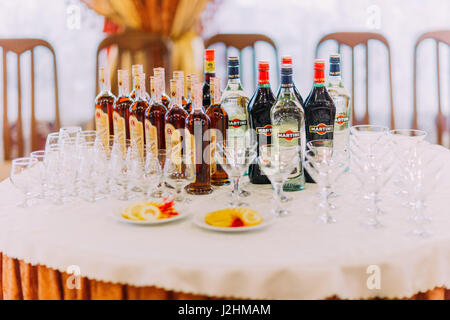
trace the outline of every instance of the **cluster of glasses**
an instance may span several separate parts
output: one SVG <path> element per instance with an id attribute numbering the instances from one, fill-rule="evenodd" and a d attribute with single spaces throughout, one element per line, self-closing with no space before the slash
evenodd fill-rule
<path id="1" fill-rule="evenodd" d="M 13 160 L 10 177 L 11 182 L 25 194 L 24 202 L 19 206 L 28 207 L 34 204 L 36 199 L 49 199 L 57 206 L 81 198 L 92 203 L 111 196 L 123 201 L 141 198 L 146 200 L 171 199 L 181 202 L 189 201 L 183 195 L 184 187 L 195 180 L 195 168 L 188 155 L 173 157 L 167 150 L 157 150 L 150 144 L 145 151 L 139 150 L 138 145 L 129 140 L 112 137 L 106 141 L 100 138 L 95 131 L 83 131 L 78 127 L 66 127 L 57 132 L 48 135 L 45 150 L 38 151 L 31 153 L 30 157 Z"/>
<path id="2" fill-rule="evenodd" d="M 399 190 L 397 194 L 400 198 L 405 200 L 402 204 L 410 210 L 407 219 L 413 223 L 413 229 L 409 231 L 409 234 L 420 237 L 429 237 L 432 233 L 427 226 L 432 220 L 431 216 L 426 212 L 428 196 L 437 188 L 441 178 L 442 165 L 439 161 L 438 153 L 440 147 L 427 145 L 424 140 L 427 135 L 425 131 L 408 129 L 402 130 L 392 130 L 389 132 L 392 142 L 395 147 L 395 173 L 392 180 Z"/>

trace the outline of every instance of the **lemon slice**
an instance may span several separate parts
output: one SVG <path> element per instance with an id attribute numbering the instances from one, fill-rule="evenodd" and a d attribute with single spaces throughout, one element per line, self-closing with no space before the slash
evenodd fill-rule
<path id="1" fill-rule="evenodd" d="M 122 214 L 122 217 L 128 220 L 133 220 L 137 219 L 132 216 L 130 208 L 128 207 L 123 210 L 121 216 Z"/>
<path id="2" fill-rule="evenodd" d="M 212 226 L 219 227 L 231 227 L 233 220 L 233 213 L 231 209 L 222 209 L 224 210 L 220 210 L 209 213 L 205 216 L 205 222 L 210 225 Z"/>
<path id="3" fill-rule="evenodd" d="M 140 217 L 144 220 L 157 220 L 161 218 L 162 214 L 161 210 L 156 206 L 151 204 L 148 204 L 144 206 L 143 205 L 140 211 L 139 216 Z"/>
<path id="4" fill-rule="evenodd" d="M 255 226 L 261 224 L 263 220 L 261 215 L 255 210 L 247 208 L 240 208 L 235 211 L 237 211 L 239 216 L 243 222 L 245 226 Z"/>

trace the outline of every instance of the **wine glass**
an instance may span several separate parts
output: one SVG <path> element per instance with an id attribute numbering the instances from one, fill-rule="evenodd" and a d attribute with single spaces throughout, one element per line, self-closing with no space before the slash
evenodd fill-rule
<path id="1" fill-rule="evenodd" d="M 48 134 L 46 141 L 45 149 L 46 151 L 48 147 L 49 148 L 53 146 L 59 146 L 60 140 L 60 136 L 59 132 L 56 132 Z"/>
<path id="2" fill-rule="evenodd" d="M 322 140 L 314 140 L 307 143 L 307 150 L 305 156 L 305 160 L 304 164 L 306 169 L 310 175 L 319 186 L 321 199 L 318 207 L 322 209 L 323 213 L 318 217 L 317 222 L 327 224 L 331 224 L 336 222 L 336 220 L 331 214 L 332 205 L 329 200 L 330 195 L 332 192 L 332 183 L 347 169 L 347 163 L 342 160 L 346 157 L 341 157 L 340 152 L 333 148 L 333 140 L 326 139 Z"/>
<path id="3" fill-rule="evenodd" d="M 379 221 L 378 216 L 384 213 L 378 205 L 381 201 L 380 194 L 381 189 L 385 186 L 392 176 L 394 171 L 394 151 L 392 147 L 392 142 L 387 134 L 388 129 L 384 127 L 367 125 L 369 126 L 356 126 L 365 128 L 361 131 L 354 130 L 354 126 L 350 129 L 351 171 L 358 179 L 361 183 L 364 194 L 364 200 L 369 201 L 369 203 L 364 210 L 367 216 L 363 223 L 364 225 L 375 228 L 383 227 L 383 224 Z"/>
<path id="4" fill-rule="evenodd" d="M 32 200 L 33 189 L 38 181 L 38 176 L 39 172 L 36 172 L 37 159 L 28 157 L 26 158 L 19 158 L 12 161 L 12 165 L 10 175 L 10 180 L 13 185 L 18 189 L 23 192 L 25 196 L 23 202 L 17 206 L 24 208 L 32 207 Z"/>
<path id="5" fill-rule="evenodd" d="M 39 200 L 40 199 L 45 199 L 46 189 L 47 185 L 46 180 L 46 171 L 44 163 L 45 157 L 45 150 L 39 150 L 41 151 L 37 151 L 31 152 L 30 157 L 37 160 L 36 168 L 37 167 L 38 168 L 40 176 L 40 191 L 38 195 Z"/>
<path id="6" fill-rule="evenodd" d="M 282 207 L 282 189 L 284 184 L 292 173 L 296 171 L 301 160 L 299 156 L 300 152 L 300 146 L 283 146 L 272 144 L 260 146 L 259 157 L 259 164 L 262 170 L 272 183 L 274 189 L 275 207 L 273 210 L 274 216 L 282 217 L 289 214 L 289 210 Z"/>
<path id="7" fill-rule="evenodd" d="M 95 139 L 96 141 L 98 135 L 96 131 L 94 130 L 84 130 L 86 131 L 81 131 L 78 136 L 79 143 L 88 142 L 95 142 Z"/>
<path id="8" fill-rule="evenodd" d="M 217 143 L 215 156 L 216 162 L 222 166 L 233 182 L 233 198 L 230 204 L 233 207 L 248 206 L 248 204 L 240 201 L 239 183 L 242 176 L 246 171 L 252 162 L 255 161 L 257 153 L 254 144 L 249 144 L 231 143 L 228 140 L 225 145 L 222 143 Z"/>
<path id="9" fill-rule="evenodd" d="M 163 173 L 165 166 L 166 161 L 170 154 L 170 150 L 160 149 L 157 152 L 157 158 L 162 172 L 159 183 L 151 194 L 151 198 L 152 197 L 156 199 L 163 199 L 167 197 L 168 195 L 167 191 L 165 187 L 165 178 Z"/>
<path id="10" fill-rule="evenodd" d="M 117 186 L 121 187 L 123 191 L 121 195 L 117 199 L 126 201 L 130 199 L 130 195 L 129 190 L 130 185 L 135 182 L 135 175 L 136 171 L 135 167 L 139 165 L 140 157 L 135 144 L 129 140 L 127 140 L 125 149 L 124 151 L 120 145 L 120 152 L 115 152 L 111 154 L 111 170 L 113 179 Z"/>
<path id="11" fill-rule="evenodd" d="M 94 142 L 85 142 L 80 145 L 79 150 L 79 161 L 78 172 L 79 180 L 83 187 L 87 188 L 87 195 L 86 200 L 90 202 L 95 202 L 104 197 L 97 193 L 97 187 L 100 185 L 105 174 L 106 159 L 106 155 L 101 150 L 97 149 Z"/>
<path id="12" fill-rule="evenodd" d="M 152 193 L 154 190 L 161 182 L 163 174 L 163 171 L 160 165 L 158 158 L 154 153 L 152 149 L 147 148 L 146 156 L 144 166 L 143 164 L 142 176 L 140 179 L 144 197 L 147 199 L 152 198 Z"/>
<path id="13" fill-rule="evenodd" d="M 184 188 L 195 180 L 195 164 L 193 163 L 191 154 L 184 154 L 180 155 L 175 153 L 171 153 L 166 158 L 164 170 L 165 179 L 169 185 L 175 188 L 176 192 L 175 201 L 186 203 L 190 201 L 183 195 Z"/>
<path id="14" fill-rule="evenodd" d="M 82 128 L 77 126 L 73 126 L 69 127 L 64 127 L 60 128 L 59 133 L 61 139 L 71 138 L 76 139 L 78 139 L 81 132 L 82 132 Z"/>

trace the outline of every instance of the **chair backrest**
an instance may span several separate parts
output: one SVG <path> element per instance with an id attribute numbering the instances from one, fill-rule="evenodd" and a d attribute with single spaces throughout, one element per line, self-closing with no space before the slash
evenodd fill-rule
<path id="1" fill-rule="evenodd" d="M 279 58 L 278 50 L 277 46 L 273 40 L 267 36 L 262 34 L 217 34 L 206 40 L 204 44 L 206 49 L 207 48 L 215 44 L 222 43 L 225 47 L 225 60 L 228 56 L 228 49 L 231 47 L 236 48 L 239 52 L 239 58 L 242 64 L 242 50 L 248 47 L 250 47 L 252 51 L 252 59 L 253 63 L 252 68 L 252 77 L 254 85 L 256 86 L 257 76 L 257 68 L 256 55 L 255 44 L 258 42 L 263 42 L 269 44 L 271 48 L 273 48 L 276 61 L 276 65 L 277 79 L 281 78 L 280 77 Z M 225 61 L 225 65 L 227 65 L 227 61 Z"/>
<path id="2" fill-rule="evenodd" d="M 130 64 L 142 63 L 147 77 L 153 74 L 153 68 L 164 66 L 166 69 L 166 75 L 171 75 L 172 71 L 170 59 L 171 55 L 171 46 L 169 40 L 160 36 L 134 31 L 127 31 L 122 34 L 112 35 L 104 39 L 99 45 L 97 50 L 96 71 L 96 94 L 99 90 L 98 77 L 99 60 L 100 52 L 113 46 L 117 46 L 118 52 L 118 60 L 117 69 L 128 68 L 131 66 L 123 64 L 125 54 L 130 54 Z M 116 74 L 111 74 L 113 92 L 117 93 L 117 78 Z M 144 61 L 138 61 L 138 55 L 142 53 L 144 54 Z"/>
<path id="3" fill-rule="evenodd" d="M 52 55 L 53 59 L 55 110 L 55 125 L 58 130 L 60 126 L 58 87 L 56 56 L 54 49 L 47 41 L 39 39 L 0 39 L 0 46 L 3 50 L 3 129 L 4 151 L 4 158 L 8 160 L 15 156 L 21 157 L 25 155 L 25 144 L 23 128 L 22 107 L 21 69 L 20 58 L 23 53 L 30 51 L 31 57 L 31 127 L 31 149 L 35 150 L 39 148 L 38 142 L 38 132 L 37 123 L 35 115 L 35 56 L 34 49 L 37 47 L 44 47 L 48 49 Z M 17 133 L 17 137 L 11 136 L 12 127 L 8 119 L 8 107 L 7 56 L 8 52 L 14 52 L 17 56 L 17 90 L 18 94 L 17 123 L 14 129 Z M 14 140 L 17 144 L 17 154 L 12 154 Z"/>
<path id="4" fill-rule="evenodd" d="M 315 54 L 317 58 L 320 47 L 325 41 L 332 40 L 338 43 L 338 52 L 340 53 L 343 45 L 349 46 L 352 50 L 352 86 L 351 90 L 352 100 L 352 108 L 353 124 L 370 124 L 369 101 L 369 49 L 368 44 L 369 40 L 374 40 L 380 42 L 386 46 L 388 57 L 388 71 L 390 95 L 390 121 L 391 128 L 395 128 L 395 119 L 393 99 L 392 74 L 391 65 L 391 56 L 389 43 L 383 35 L 377 33 L 365 32 L 340 32 L 328 34 L 322 37 L 316 47 Z M 365 46 L 366 74 L 366 85 L 365 89 L 366 95 L 366 100 L 365 113 L 362 119 L 356 117 L 354 105 L 355 101 L 354 97 L 355 97 L 355 47 L 360 44 Z"/>
<path id="5" fill-rule="evenodd" d="M 450 30 L 441 30 L 439 31 L 427 32 L 420 36 L 416 42 L 414 49 L 414 94 L 413 119 L 412 126 L 414 129 L 418 129 L 417 90 L 417 54 L 418 48 L 422 41 L 426 39 L 431 39 L 435 40 L 436 44 L 436 68 L 437 84 L 438 106 L 438 113 L 436 117 L 437 140 L 438 144 L 443 144 L 443 136 L 446 129 L 446 118 L 442 111 L 440 83 L 440 55 L 439 44 L 444 43 L 450 46 Z"/>

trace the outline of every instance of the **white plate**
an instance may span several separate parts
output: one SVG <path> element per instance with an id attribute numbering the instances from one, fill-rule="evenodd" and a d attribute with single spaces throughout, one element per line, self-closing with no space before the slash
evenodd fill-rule
<path id="1" fill-rule="evenodd" d="M 209 212 L 197 214 L 194 218 L 193 223 L 199 227 L 205 229 L 213 231 L 222 232 L 228 232 L 232 233 L 241 232 L 245 232 L 263 229 L 273 223 L 275 219 L 274 215 L 270 212 L 260 213 L 264 221 L 259 225 L 247 227 L 217 227 L 209 225 L 205 221 L 206 216 Z"/>
<path id="2" fill-rule="evenodd" d="M 130 220 L 122 217 L 122 213 L 125 208 L 125 207 L 123 208 L 119 211 L 113 214 L 113 218 L 118 221 L 123 223 L 127 223 L 129 224 L 145 226 L 146 225 L 155 225 L 168 223 L 180 220 L 185 218 L 191 214 L 187 208 L 189 206 L 183 206 L 183 208 L 180 208 L 180 205 L 175 204 L 175 208 L 178 212 L 179 214 L 178 215 L 171 218 L 156 220 L 139 221 L 135 220 Z M 127 207 L 133 205 L 131 204 L 127 206 Z"/>

